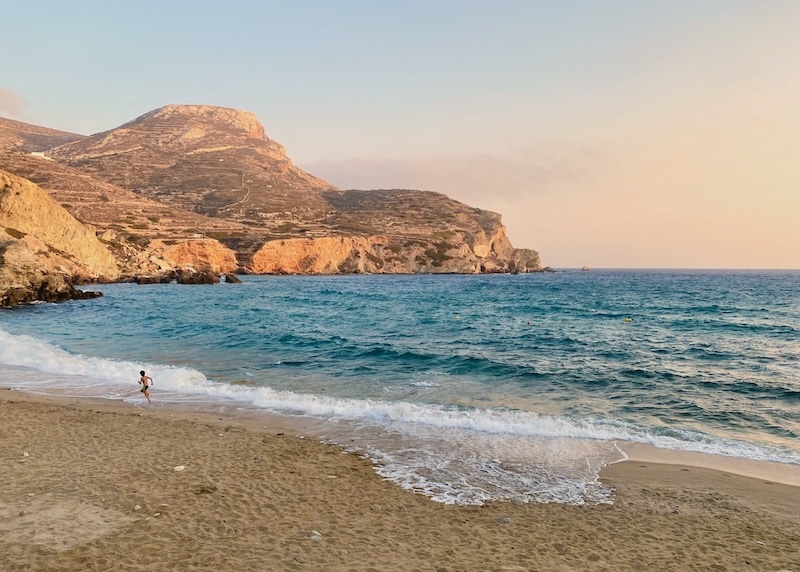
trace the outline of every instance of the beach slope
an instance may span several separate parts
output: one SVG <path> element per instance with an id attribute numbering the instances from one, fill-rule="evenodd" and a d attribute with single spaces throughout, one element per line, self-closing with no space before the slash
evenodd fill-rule
<path id="1" fill-rule="evenodd" d="M 2 570 L 377 570 L 463 570 L 550 571 L 707 570 L 800 571 L 800 488 L 703 468 L 636 461 L 606 467 L 601 478 L 616 489 L 615 505 L 585 506 L 497 503 L 482 507 L 443 505 L 403 490 L 375 475 L 370 461 L 264 423 L 157 407 L 139 408 L 123 403 L 40 396 L 0 389 L 0 549 Z"/>

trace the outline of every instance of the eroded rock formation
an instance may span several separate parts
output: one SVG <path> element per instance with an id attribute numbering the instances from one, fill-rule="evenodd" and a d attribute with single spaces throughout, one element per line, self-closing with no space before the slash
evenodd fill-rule
<path id="1" fill-rule="evenodd" d="M 119 276 L 119 265 L 109 249 L 97 238 L 93 229 L 80 223 L 35 184 L 0 170 L 0 226 L 11 236 L 24 243 L 27 249 L 38 257 L 41 269 L 47 272 L 79 277 L 83 279 L 114 280 Z"/>
<path id="2" fill-rule="evenodd" d="M 235 251 L 226 247 L 214 239 L 191 239 L 179 241 L 153 240 L 147 249 L 176 268 L 189 267 L 199 270 L 208 270 L 218 274 L 234 273 L 240 266 Z"/>
<path id="3" fill-rule="evenodd" d="M 387 236 L 302 238 L 276 240 L 265 243 L 253 256 L 245 270 L 257 274 L 336 274 L 359 273 L 403 274 L 422 273 L 451 273 L 524 272 L 538 270 L 539 256 L 531 251 L 515 251 L 510 248 L 504 233 L 498 232 L 493 241 L 486 238 L 471 245 L 461 236 L 454 234 L 447 239 L 422 240 L 418 239 L 398 240 Z"/>
<path id="4" fill-rule="evenodd" d="M 119 275 L 117 262 L 106 247 L 95 237 L 94 233 L 75 220 L 46 193 L 30 182 L 0 171 L 0 308 L 36 301 L 60 301 L 68 299 L 93 297 L 100 294 L 82 292 L 74 287 L 75 282 L 116 279 Z"/>

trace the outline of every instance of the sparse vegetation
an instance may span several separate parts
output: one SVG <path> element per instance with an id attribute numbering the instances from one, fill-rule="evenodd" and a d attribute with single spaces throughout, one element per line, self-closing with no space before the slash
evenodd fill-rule
<path id="1" fill-rule="evenodd" d="M 229 239 L 238 238 L 243 234 L 239 233 L 227 231 L 209 231 L 205 233 L 207 237 L 221 241 Z"/>
<path id="2" fill-rule="evenodd" d="M 375 264 L 377 268 L 383 268 L 384 262 L 381 258 L 369 252 L 365 252 L 365 254 L 366 258 L 374 264 Z"/>
<path id="3" fill-rule="evenodd" d="M 282 233 L 286 233 L 290 232 L 298 227 L 297 223 L 291 222 L 285 222 L 277 227 L 277 231 Z"/>
<path id="4" fill-rule="evenodd" d="M 371 235 L 376 234 L 376 230 L 372 227 L 357 221 L 344 221 L 340 223 L 338 231 L 346 233 L 350 232 L 367 236 Z"/>
<path id="5" fill-rule="evenodd" d="M 129 242 L 138 246 L 142 247 L 146 247 L 150 242 L 150 238 L 139 235 L 131 234 L 126 237 Z"/>
<path id="6" fill-rule="evenodd" d="M 435 249 L 431 248 L 427 249 L 424 254 L 431 260 L 434 267 L 439 267 L 443 266 L 444 262 L 453 258 L 445 253 L 448 251 L 454 246 L 446 242 L 441 242 L 437 244 Z"/>
<path id="7" fill-rule="evenodd" d="M 16 229 L 6 227 L 5 230 L 8 234 L 14 238 L 19 239 L 23 238 L 27 233 L 20 231 Z"/>

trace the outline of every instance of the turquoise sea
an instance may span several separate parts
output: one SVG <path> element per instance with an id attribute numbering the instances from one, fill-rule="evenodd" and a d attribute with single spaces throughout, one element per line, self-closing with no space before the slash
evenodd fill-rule
<path id="1" fill-rule="evenodd" d="M 276 412 L 312 435 L 370 457 L 380 475 L 441 502 L 476 504 L 495 499 L 565 503 L 608 502 L 612 493 L 596 480 L 600 467 L 625 457 L 618 444 L 638 441 L 659 447 L 800 465 L 800 271 L 692 271 L 576 270 L 526 275 L 444 276 L 242 276 L 244 283 L 206 286 L 113 284 L 97 286 L 106 296 L 93 300 L 34 305 L 0 312 L 0 385 L 29 391 L 122 399 L 138 407 L 148 407 L 138 390 L 138 371 L 143 368 L 154 378 L 153 407 L 178 406 L 245 415 Z"/>

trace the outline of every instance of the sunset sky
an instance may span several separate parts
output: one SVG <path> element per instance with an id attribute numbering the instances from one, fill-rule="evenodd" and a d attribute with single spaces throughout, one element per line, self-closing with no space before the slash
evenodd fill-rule
<path id="1" fill-rule="evenodd" d="M 538 249 L 544 264 L 555 267 L 714 268 L 800 268 L 800 0 L 618 0 L 512 1 L 508 0 L 310 1 L 57 1 L 2 0 L 3 43 L 0 55 L 0 116 L 84 134 L 110 129 L 169 103 L 199 103 L 253 110 L 271 137 L 284 145 L 296 165 L 343 188 L 416 188 L 443 192 L 469 204 L 502 213 L 513 245 Z"/>

